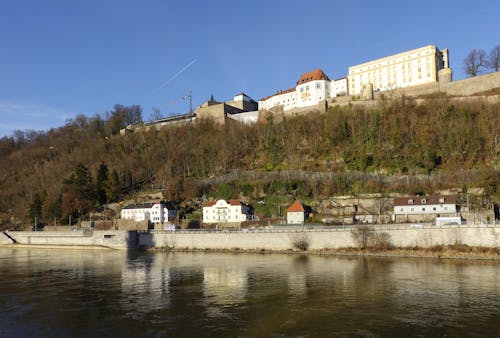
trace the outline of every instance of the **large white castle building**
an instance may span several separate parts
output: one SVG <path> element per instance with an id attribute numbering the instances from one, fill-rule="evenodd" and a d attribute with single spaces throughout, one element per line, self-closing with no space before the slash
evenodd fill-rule
<path id="1" fill-rule="evenodd" d="M 447 49 L 439 50 L 434 44 L 423 47 L 349 67 L 348 73 L 349 95 L 357 95 L 361 93 L 364 85 L 369 84 L 373 85 L 374 90 L 383 91 L 429 83 L 438 81 L 438 73 L 440 69 L 449 68 L 449 57 Z"/>
<path id="2" fill-rule="evenodd" d="M 447 49 L 440 50 L 434 45 L 430 45 L 349 67 L 347 77 L 331 81 L 322 70 L 318 69 L 302 74 L 294 87 L 277 93 L 259 100 L 258 105 L 259 110 L 289 110 L 317 105 L 327 100 L 340 96 L 361 94 L 363 89 L 368 84 L 373 91 L 384 91 L 430 83 L 439 81 L 438 74 L 440 70 L 449 68 L 449 57 Z"/>

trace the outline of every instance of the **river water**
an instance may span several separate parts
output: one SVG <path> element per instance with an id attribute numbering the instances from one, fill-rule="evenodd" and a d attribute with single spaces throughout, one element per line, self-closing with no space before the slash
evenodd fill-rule
<path id="1" fill-rule="evenodd" d="M 0 248 L 0 337 L 354 337 L 498 337 L 500 330 L 500 264 L 492 262 L 390 258 L 354 258 L 267 254 L 157 253 Z"/>

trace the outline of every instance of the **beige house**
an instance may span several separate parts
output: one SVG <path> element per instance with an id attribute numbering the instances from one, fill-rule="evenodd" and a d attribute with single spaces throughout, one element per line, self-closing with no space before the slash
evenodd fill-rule
<path id="1" fill-rule="evenodd" d="M 211 202 L 203 207 L 203 223 L 207 224 L 222 223 L 240 223 L 252 219 L 253 213 L 253 208 L 249 205 L 237 200 L 229 200 L 227 201 L 222 199 L 217 201 Z"/>
<path id="2" fill-rule="evenodd" d="M 234 115 L 246 112 L 258 111 L 258 103 L 244 93 L 240 93 L 235 95 L 232 101 L 219 102 L 213 99 L 213 97 L 195 109 L 196 119 L 213 119 L 217 124 L 224 125 L 226 122 L 226 118 L 229 115 Z"/>

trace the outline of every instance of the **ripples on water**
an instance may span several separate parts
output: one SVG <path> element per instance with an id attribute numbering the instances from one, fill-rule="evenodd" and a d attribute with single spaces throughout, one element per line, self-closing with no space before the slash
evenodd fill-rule
<path id="1" fill-rule="evenodd" d="M 109 251 L 74 251 L 0 248 L 0 337 L 199 337 L 306 336 L 310 337 L 351 336 L 371 337 L 376 336 L 404 337 L 455 336 L 497 337 L 500 318 L 500 263 L 472 261 L 473 262 L 379 258 L 345 258 L 290 255 L 209 254 L 195 253 L 155 254 Z"/>

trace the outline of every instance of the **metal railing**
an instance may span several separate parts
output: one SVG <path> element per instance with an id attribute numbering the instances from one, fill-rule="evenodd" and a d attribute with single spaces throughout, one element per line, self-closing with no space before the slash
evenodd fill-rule
<path id="1" fill-rule="evenodd" d="M 303 225 L 276 225 L 264 228 L 226 229 L 186 229 L 166 230 L 154 230 L 142 231 L 145 232 L 160 234 L 175 233 L 186 234 L 201 233 L 205 234 L 212 233 L 286 233 L 309 232 L 337 232 L 350 231 L 365 227 L 375 231 L 394 230 L 410 230 L 414 231 L 432 229 L 442 229 L 455 228 L 459 229 L 474 228 L 500 228 L 500 224 L 475 224 L 453 225 L 445 225 L 437 226 L 430 224 L 419 224 L 417 226 L 410 224 L 394 224 L 372 225 L 350 225 L 330 226 L 305 224 Z"/>

